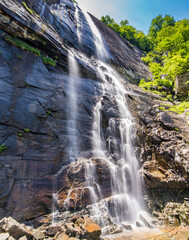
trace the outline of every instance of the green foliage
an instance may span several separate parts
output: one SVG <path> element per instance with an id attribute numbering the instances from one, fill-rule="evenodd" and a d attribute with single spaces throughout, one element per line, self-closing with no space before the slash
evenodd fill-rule
<path id="1" fill-rule="evenodd" d="M 107 15 L 106 16 L 102 16 L 101 21 L 107 25 L 120 35 L 120 36 L 129 41 L 134 45 L 135 45 L 145 52 L 149 52 L 152 48 L 152 44 L 149 38 L 141 31 L 135 30 L 137 29 L 130 25 L 129 24 L 128 20 L 124 20 L 119 23 L 121 24 L 116 23 L 113 18 L 109 18 L 111 17 Z"/>
<path id="2" fill-rule="evenodd" d="M 150 70 L 153 74 L 154 79 L 152 85 L 163 86 L 169 89 L 166 98 L 171 101 L 173 100 L 174 91 L 173 87 L 176 76 L 183 74 L 189 71 L 189 19 L 184 19 L 180 21 L 175 22 L 173 17 L 167 15 L 163 18 L 160 14 L 158 17 L 152 20 L 152 24 L 149 31 L 149 36 L 153 41 L 153 50 L 148 53 L 147 56 L 143 57 L 142 59 L 145 63 L 149 65 Z M 149 89 L 149 87 L 143 86 L 145 89 L 152 90 L 152 88 Z M 143 81 L 140 85 L 144 85 Z"/>
<path id="3" fill-rule="evenodd" d="M 148 36 L 152 39 L 154 40 L 156 38 L 157 34 L 162 28 L 166 28 L 168 26 L 174 26 L 175 22 L 174 18 L 169 15 L 165 15 L 165 17 L 162 17 L 162 15 L 158 15 L 157 17 L 152 20 L 151 25 L 149 29 Z"/>
<path id="4" fill-rule="evenodd" d="M 20 132 L 15 133 L 18 135 L 16 136 L 22 137 L 23 134 Z"/>
<path id="5" fill-rule="evenodd" d="M 5 38 L 5 40 L 13 45 L 22 49 L 23 50 L 25 50 L 31 52 L 40 57 L 41 57 L 42 60 L 44 64 L 48 64 L 54 67 L 56 66 L 56 62 L 51 58 L 47 56 L 42 56 L 40 50 L 31 46 L 28 44 L 16 38 L 12 38 L 12 37 L 7 35 Z M 18 55 L 16 56 L 20 58 Z"/>
<path id="6" fill-rule="evenodd" d="M 41 54 L 39 50 L 39 49 L 34 48 L 29 45 L 28 44 L 23 42 L 23 41 L 16 39 L 18 38 L 12 38 L 11 36 L 7 36 L 6 35 L 5 40 L 13 45 L 22 49 L 23 50 L 29 51 L 37 55 L 37 56 L 41 56 Z"/>
<path id="7" fill-rule="evenodd" d="M 7 150 L 7 146 L 6 148 L 5 144 L 1 144 L 0 147 L 0 153 L 2 153 L 2 152 Z"/>
<path id="8" fill-rule="evenodd" d="M 48 64 L 54 67 L 56 66 L 56 62 L 51 58 L 47 56 L 46 57 L 42 56 L 41 57 L 41 58 L 44 64 Z"/>
<path id="9" fill-rule="evenodd" d="M 114 19 L 112 17 L 111 19 L 109 15 L 105 15 L 107 16 L 102 16 L 101 19 L 101 21 L 107 25 L 110 25 L 115 23 Z"/>
<path id="10" fill-rule="evenodd" d="M 27 128 L 25 128 L 23 129 L 25 133 L 29 133 L 31 131 Z"/>
<path id="11" fill-rule="evenodd" d="M 175 112 L 179 114 L 184 113 L 186 109 L 189 109 L 189 102 L 187 101 L 185 102 L 183 102 L 179 104 L 173 106 L 169 108 L 169 110 Z"/>
<path id="12" fill-rule="evenodd" d="M 45 114 L 50 115 L 53 113 L 50 111 L 51 110 L 47 111 L 47 113 Z"/>

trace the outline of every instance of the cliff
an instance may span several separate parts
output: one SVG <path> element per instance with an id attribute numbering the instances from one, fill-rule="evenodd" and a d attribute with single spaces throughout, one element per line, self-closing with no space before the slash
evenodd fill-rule
<path id="1" fill-rule="evenodd" d="M 16 220 L 38 226 L 53 218 L 51 213 L 59 212 L 59 217 L 64 220 L 72 217 L 76 214 L 91 216 L 90 209 L 96 202 L 95 197 L 91 198 L 91 188 L 85 185 L 87 181 L 93 184 L 95 190 L 101 189 L 96 196 L 100 205 L 99 209 L 102 213 L 110 232 L 115 231 L 116 225 L 112 221 L 109 215 L 116 217 L 113 193 L 113 188 L 120 189 L 112 183 L 113 171 L 107 159 L 116 165 L 116 178 L 123 173 L 121 167 L 121 137 L 120 125 L 124 134 L 129 124 L 122 124 L 123 115 L 127 113 L 125 107 L 120 114 L 119 95 L 123 93 L 123 101 L 125 101 L 132 116 L 131 121 L 134 125 L 130 134 L 133 154 L 139 161 L 139 169 L 143 176 L 144 183 L 142 189 L 146 206 L 152 217 L 155 224 L 188 225 L 189 163 L 189 130 L 186 116 L 163 111 L 161 107 L 167 105 L 156 95 L 145 92 L 135 85 L 141 78 L 152 77 L 147 68 L 141 60 L 142 52 L 121 38 L 112 30 L 91 15 L 91 17 L 103 37 L 105 47 L 109 53 L 108 59 L 106 64 L 99 62 L 96 55 L 95 37 L 92 32 L 84 13 L 71 1 L 39 1 L 1 0 L 0 5 L 0 141 L 1 148 L 0 153 L 0 218 L 12 216 Z M 108 158 L 95 154 L 94 134 L 95 130 L 94 119 L 100 124 L 99 136 L 103 139 Z M 122 177 L 130 185 L 127 193 L 135 193 L 135 187 L 131 183 L 132 176 Z M 108 83 L 116 86 L 118 78 L 121 82 L 122 90 L 107 87 Z M 79 72 L 75 86 L 70 84 L 76 73 L 76 61 L 78 66 Z M 113 209 L 110 213 L 104 210 L 103 206 L 104 202 Z M 95 169 L 94 178 L 86 176 L 87 172 L 93 173 L 93 165 Z M 112 68 L 117 69 L 121 77 L 113 72 Z M 78 110 L 74 116 L 74 109 Z"/>

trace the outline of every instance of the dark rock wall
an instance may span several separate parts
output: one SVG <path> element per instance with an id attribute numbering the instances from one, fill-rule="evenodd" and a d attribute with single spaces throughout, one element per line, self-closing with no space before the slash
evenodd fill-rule
<path id="1" fill-rule="evenodd" d="M 95 56 L 93 37 L 82 12 L 79 10 L 80 20 L 80 29 L 83 40 L 82 45 L 78 44 L 77 30 L 78 26 L 75 17 L 75 7 L 72 1 L 57 1 L 58 4 L 48 0 L 45 5 L 34 0 L 30 1 L 25 1 L 28 7 L 33 10 L 33 14 L 29 13 L 23 6 L 21 0 L 0 0 L 0 7 L 0 133 L 0 143 L 6 144 L 7 150 L 0 153 L 0 217 L 11 215 L 19 220 L 29 220 L 52 211 L 52 191 L 59 191 L 61 211 L 65 208 L 64 201 L 67 197 L 71 186 L 77 187 L 77 192 L 73 191 L 70 200 L 71 209 L 81 209 L 92 203 L 87 190 L 83 191 L 85 178 L 83 163 L 92 156 L 91 147 L 91 134 L 93 118 L 93 109 L 101 94 L 100 80 L 93 69 L 83 62 L 79 61 L 80 73 L 80 87 L 77 91 L 79 95 L 77 104 L 78 108 L 77 124 L 79 128 L 79 144 L 82 158 L 75 163 L 69 164 L 69 154 L 67 150 L 68 139 L 67 122 L 69 113 L 68 102 L 69 93 L 68 88 L 69 75 L 67 55 L 70 48 L 79 49 L 86 55 Z M 161 102 L 157 96 L 145 93 L 131 83 L 130 87 L 137 95 L 127 96 L 128 103 L 136 120 L 136 131 L 138 138 L 134 140 L 136 153 L 140 159 L 147 193 L 146 201 L 152 213 L 161 219 L 164 210 L 169 202 L 173 201 L 183 205 L 187 200 L 189 176 L 188 127 L 184 116 L 180 117 L 161 112 L 159 108 Z M 138 82 L 140 78 L 152 77 L 147 68 L 140 59 L 142 53 L 136 48 L 124 40 L 97 19 L 93 17 L 95 23 L 101 32 L 111 53 L 111 62 L 126 79 L 133 82 Z M 12 34 L 35 47 L 40 49 L 41 53 L 57 60 L 56 68 L 44 64 L 40 57 L 16 47 L 5 41 L 6 34 Z M 103 190 L 103 199 L 111 197 L 109 173 L 105 163 L 99 159 L 92 159 L 97 167 L 99 181 Z M 107 136 L 107 124 L 110 118 L 117 116 L 117 108 L 111 99 L 104 97 L 102 112 L 105 138 Z M 63 166 L 65 170 L 55 180 L 55 175 Z M 45 45 L 41 42 L 45 40 Z"/>

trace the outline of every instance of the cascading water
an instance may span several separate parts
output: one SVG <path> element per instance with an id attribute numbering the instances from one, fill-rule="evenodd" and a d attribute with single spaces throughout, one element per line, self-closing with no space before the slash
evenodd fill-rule
<path id="1" fill-rule="evenodd" d="M 103 38 L 102 38 L 100 33 L 92 20 L 89 14 L 85 11 L 83 11 L 83 12 L 88 23 L 94 36 L 94 43 L 96 48 L 96 52 L 98 59 L 101 59 L 99 60 L 104 61 L 108 59 L 109 55 L 104 43 Z"/>
<path id="2" fill-rule="evenodd" d="M 81 37 L 80 28 L 81 26 L 79 13 L 79 9 L 76 3 L 75 6 L 75 17 L 77 24 L 77 34 L 79 43 L 81 43 Z"/>
<path id="3" fill-rule="evenodd" d="M 134 147 L 131 139 L 134 134 L 133 127 L 134 129 L 134 120 L 131 115 L 126 103 L 125 97 L 128 92 L 126 91 L 124 86 L 120 83 L 120 78 L 111 67 L 105 64 L 101 63 L 101 67 L 99 67 L 99 72 L 101 77 L 104 81 L 104 94 L 115 100 L 117 107 L 119 111 L 119 120 L 111 118 L 109 121 L 108 132 L 109 130 L 109 137 L 107 146 L 109 146 L 107 158 L 111 163 L 110 166 L 111 175 L 112 195 L 112 200 L 109 209 L 110 214 L 114 222 L 119 225 L 123 222 L 127 222 L 130 224 L 135 224 L 139 219 L 140 212 L 144 210 L 144 207 L 142 198 L 141 183 L 138 171 L 139 171 L 139 165 L 134 152 Z M 120 140 L 117 136 L 116 124 L 118 125 L 120 137 Z M 117 153 L 112 161 L 111 155 L 112 151 Z M 113 145 L 113 151 L 111 148 L 110 140 Z M 105 79 L 111 79 L 111 84 Z M 103 150 L 107 153 L 106 149 Z M 101 132 L 103 131 L 101 127 Z"/>
<path id="4" fill-rule="evenodd" d="M 137 221 L 140 226 L 144 223 L 139 223 L 140 213 L 145 210 L 142 198 L 141 182 L 139 174 L 139 164 L 134 152 L 134 147 L 131 138 L 134 134 L 134 121 L 126 104 L 126 99 L 125 99 L 127 92 L 124 86 L 121 82 L 121 78 L 117 74 L 109 65 L 99 61 L 107 59 L 108 54 L 100 34 L 89 15 L 85 13 L 86 18 L 94 36 L 97 55 L 98 57 L 98 67 L 97 72 L 103 81 L 102 88 L 102 94 L 103 96 L 107 95 L 116 102 L 116 105 L 119 111 L 119 120 L 111 118 L 109 121 L 109 125 L 108 129 L 109 133 L 109 138 L 107 146 L 103 136 L 102 119 L 101 110 L 103 97 L 98 101 L 94 110 L 94 118 L 92 139 L 93 145 L 93 151 L 94 157 L 105 158 L 107 159 L 109 165 L 111 176 L 111 185 L 112 191 L 111 202 L 108 208 L 109 213 L 114 223 L 120 225 L 124 222 L 135 225 Z M 86 181 L 87 186 L 91 188 L 91 198 L 97 202 L 98 194 L 94 189 L 94 184 Z M 92 175 L 96 176 L 93 167 L 91 171 L 88 165 L 86 180 Z M 110 140 L 114 146 L 114 152 L 116 152 L 116 159 L 111 157 L 112 150 L 110 146 Z M 97 203 L 95 206 L 96 212 L 100 212 Z M 120 139 L 117 136 L 117 126 L 118 124 Z M 97 179 L 93 179 L 93 181 L 97 182 Z M 97 191 L 101 191 L 99 186 Z"/>
<path id="5" fill-rule="evenodd" d="M 85 187 L 89 189 L 90 197 L 93 203 L 91 209 L 91 217 L 98 221 L 101 226 L 104 227 L 102 208 L 106 210 L 114 223 L 121 225 L 125 222 L 129 224 L 138 225 L 142 226 L 144 224 L 140 220 L 140 213 L 145 209 L 142 197 L 141 182 L 139 172 L 139 164 L 134 151 L 134 120 L 127 106 L 126 99 L 127 94 L 133 94 L 129 91 L 127 91 L 121 78 L 110 65 L 105 63 L 109 56 L 108 52 L 103 39 L 88 13 L 84 12 L 86 19 L 94 37 L 94 43 L 96 47 L 96 54 L 97 58 L 92 61 L 80 53 L 74 53 L 70 52 L 68 57 L 70 74 L 68 86 L 68 110 L 67 117 L 68 121 L 67 128 L 69 160 L 71 162 L 76 161 L 80 157 L 79 152 L 80 148 L 78 142 L 79 133 L 77 123 L 78 118 L 77 99 L 77 95 L 79 80 L 79 73 L 77 61 L 74 55 L 77 55 L 77 58 L 89 65 L 94 69 L 96 69 L 96 73 L 103 82 L 98 85 L 101 90 L 101 96 L 97 102 L 93 110 L 92 143 L 93 158 L 89 159 L 84 163 L 85 171 Z M 103 159 L 108 167 L 110 172 L 111 190 L 111 197 L 108 199 L 103 199 L 103 194 L 98 179 L 95 162 L 92 160 L 96 158 Z M 103 127 L 103 118 L 102 114 L 103 102 L 104 97 L 107 97 L 114 102 L 114 106 L 118 111 L 118 116 L 114 118 L 110 118 L 107 129 L 108 138 L 104 136 Z M 79 23 L 79 11 L 77 6 L 75 6 L 75 17 L 77 21 L 77 26 Z M 71 188 L 64 204 L 69 205 L 69 197 L 72 190 Z M 78 28 L 77 32 L 79 41 L 82 41 Z M 52 197 L 57 198 L 56 191 Z M 59 200 L 55 198 L 56 202 Z"/>
<path id="6" fill-rule="evenodd" d="M 68 108 L 69 110 L 67 118 L 68 118 L 68 151 L 70 156 L 70 160 L 73 161 L 77 159 L 78 155 L 79 148 L 78 143 L 78 136 L 77 117 L 77 94 L 79 83 L 79 71 L 77 62 L 73 53 L 69 52 L 68 58 L 69 66 L 69 72 L 70 76 L 68 86 L 69 97 L 68 98 Z"/>
<path id="7" fill-rule="evenodd" d="M 71 51 L 69 51 L 68 58 L 69 71 L 68 86 L 68 92 L 69 94 L 68 99 L 68 103 L 67 107 L 68 111 L 67 116 L 67 127 L 68 145 L 68 149 L 67 147 L 69 158 L 68 156 L 68 161 L 71 162 L 75 161 L 78 157 L 79 151 L 78 137 L 77 116 L 78 111 L 77 108 L 77 97 L 78 99 L 77 93 L 79 85 L 79 71 L 78 64 L 74 55 Z M 56 225 L 57 224 L 56 217 L 59 213 L 57 206 L 58 204 L 57 183 L 57 177 L 63 172 L 66 167 L 67 166 L 62 166 L 62 168 L 53 176 L 53 180 L 52 201 L 52 225 Z M 65 200 L 65 207 L 69 201 L 69 194 L 67 200 Z"/>

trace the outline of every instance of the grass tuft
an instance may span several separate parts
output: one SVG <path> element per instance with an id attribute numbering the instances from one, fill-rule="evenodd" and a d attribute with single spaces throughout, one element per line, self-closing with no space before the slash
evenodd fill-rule
<path id="1" fill-rule="evenodd" d="M 25 50 L 31 52 L 36 55 L 40 57 L 41 57 L 42 60 L 44 64 L 46 64 L 50 65 L 54 67 L 56 66 L 56 62 L 51 58 L 47 56 L 42 56 L 40 50 L 31 46 L 28 44 L 16 38 L 12 38 L 11 36 L 6 36 L 5 39 L 6 41 L 15 46 L 22 49 L 23 50 Z"/>

